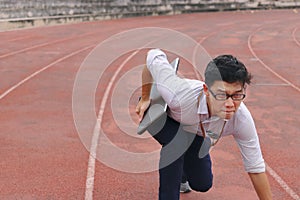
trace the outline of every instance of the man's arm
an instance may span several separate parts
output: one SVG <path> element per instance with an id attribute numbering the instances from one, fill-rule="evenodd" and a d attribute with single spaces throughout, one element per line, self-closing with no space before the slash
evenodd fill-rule
<path id="1" fill-rule="evenodd" d="M 244 117 L 240 118 L 237 117 L 235 122 L 236 126 L 236 134 L 234 134 L 234 138 L 239 146 L 243 160 L 245 169 L 248 173 L 257 194 L 260 200 L 271 200 L 272 196 L 267 176 L 265 172 L 266 167 L 265 162 L 263 158 L 258 136 L 254 121 L 251 114 L 244 103 L 241 103 L 240 107 L 236 114 Z"/>
<path id="2" fill-rule="evenodd" d="M 261 173 L 248 173 L 249 175 L 256 192 L 260 200 L 270 200 L 272 199 L 272 195 L 271 192 L 270 187 L 267 176 L 265 172 Z"/>
<path id="3" fill-rule="evenodd" d="M 142 74 L 142 95 L 140 100 L 136 108 L 136 113 L 137 113 L 139 117 L 139 121 L 141 121 L 143 118 L 144 112 L 146 111 L 150 104 L 150 94 L 152 86 L 152 80 L 153 82 L 152 76 L 150 72 L 147 67 L 148 66 L 144 66 Z"/>
<path id="4" fill-rule="evenodd" d="M 142 73 L 142 99 L 145 101 L 149 100 L 151 90 L 152 86 L 153 79 L 151 74 L 147 67 L 148 66 L 144 66 Z"/>

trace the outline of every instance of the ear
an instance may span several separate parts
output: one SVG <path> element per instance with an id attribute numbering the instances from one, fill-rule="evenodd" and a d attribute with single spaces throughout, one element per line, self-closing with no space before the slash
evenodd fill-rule
<path id="1" fill-rule="evenodd" d="M 203 90 L 206 96 L 209 96 L 209 92 L 208 87 L 205 83 L 203 86 Z"/>

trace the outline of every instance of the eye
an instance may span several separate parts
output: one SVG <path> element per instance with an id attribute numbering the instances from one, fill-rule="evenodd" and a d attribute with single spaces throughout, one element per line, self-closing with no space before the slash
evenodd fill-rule
<path id="1" fill-rule="evenodd" d="M 220 97 L 226 97 L 228 95 L 225 93 L 218 93 L 217 95 Z"/>
<path id="2" fill-rule="evenodd" d="M 237 100 L 241 100 L 245 98 L 245 94 L 237 93 L 239 94 L 234 94 L 233 93 L 232 98 Z"/>
<path id="3" fill-rule="evenodd" d="M 216 99 L 219 100 L 226 100 L 227 98 L 227 97 L 226 93 L 218 93 L 220 94 L 216 94 Z"/>

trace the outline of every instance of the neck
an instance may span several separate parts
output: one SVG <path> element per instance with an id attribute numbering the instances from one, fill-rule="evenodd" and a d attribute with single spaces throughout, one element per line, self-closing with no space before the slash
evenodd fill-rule
<path id="1" fill-rule="evenodd" d="M 208 110 L 209 117 L 211 117 L 212 113 L 211 115 L 211 109 L 208 99 L 208 97 L 206 97 L 206 101 Z"/>

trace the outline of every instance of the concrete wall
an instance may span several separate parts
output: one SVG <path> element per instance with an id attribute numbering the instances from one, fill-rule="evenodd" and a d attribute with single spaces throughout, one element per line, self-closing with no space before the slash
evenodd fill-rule
<path id="1" fill-rule="evenodd" d="M 59 23 L 66 23 L 74 21 L 82 21 L 119 18 L 136 16 L 178 14 L 192 12 L 211 11 L 254 9 L 287 8 L 293 8 L 300 7 L 300 0 L 277 0 L 273 1 L 265 0 L 0 0 L 0 30 L 4 27 L 8 28 L 13 27 L 33 26 L 46 24 Z"/>

